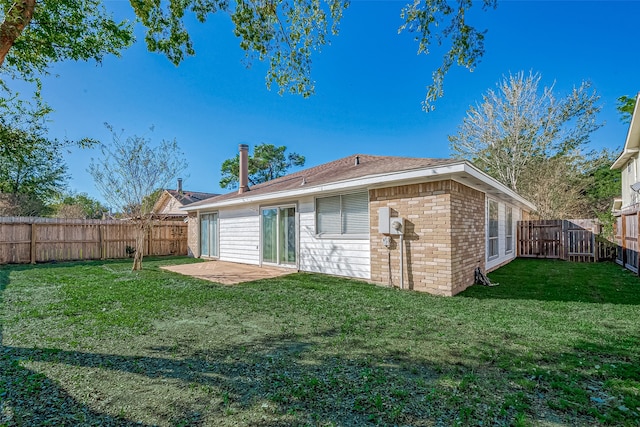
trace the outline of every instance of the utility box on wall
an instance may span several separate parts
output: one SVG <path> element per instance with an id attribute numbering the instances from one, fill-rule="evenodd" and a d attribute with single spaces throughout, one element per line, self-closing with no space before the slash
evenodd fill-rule
<path id="1" fill-rule="evenodd" d="M 396 217 L 392 217 L 391 208 L 387 207 L 382 207 L 378 209 L 379 217 L 379 223 L 378 225 L 379 233 L 389 235 L 399 235 L 403 234 L 404 222 L 403 218 Z"/>

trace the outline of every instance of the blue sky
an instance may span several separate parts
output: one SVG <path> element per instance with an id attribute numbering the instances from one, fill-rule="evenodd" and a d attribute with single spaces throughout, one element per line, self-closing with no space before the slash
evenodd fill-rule
<path id="1" fill-rule="evenodd" d="M 437 102 L 435 111 L 427 114 L 420 109 L 433 71 L 440 64 L 443 51 L 435 48 L 430 56 L 417 55 L 417 46 L 409 34 L 397 35 L 403 1 L 353 1 L 344 14 L 339 35 L 314 58 L 313 78 L 316 82 L 316 94 L 307 99 L 292 95 L 278 96 L 277 90 L 267 91 L 265 84 L 266 65 L 257 62 L 247 69 L 238 39 L 233 36 L 230 20 L 224 15 L 214 16 L 206 23 L 189 25 L 197 54 L 176 67 L 161 55 L 147 52 L 140 27 L 136 45 L 124 52 L 121 58 L 109 57 L 102 64 L 69 62 L 54 66 L 52 76 L 45 78 L 43 96 L 54 109 L 49 127 L 52 138 L 73 138 L 92 137 L 108 143 L 110 135 L 102 123 L 107 122 L 128 134 L 146 135 L 157 141 L 176 138 L 189 164 L 183 187 L 194 191 L 223 192 L 218 186 L 221 162 L 236 154 L 239 142 L 252 146 L 263 142 L 280 145 L 306 156 L 308 167 L 356 153 L 425 157 L 450 157 L 447 135 L 454 134 L 468 109 L 506 73 L 541 72 L 545 86 L 555 83 L 556 94 L 564 94 L 583 80 L 590 80 L 601 97 L 602 111 L 599 118 L 607 124 L 593 135 L 590 148 L 622 148 L 627 130 L 615 108 L 617 96 L 636 94 L 640 89 L 640 58 L 634 45 L 640 8 L 640 1 L 500 1 L 497 9 L 472 14 L 474 24 L 488 29 L 485 56 L 474 72 L 455 67 L 445 78 L 445 96 Z M 65 156 L 71 177 L 69 188 L 102 199 L 86 170 L 91 158 L 99 156 L 98 150 L 73 150 Z M 119 16 L 130 16 L 129 2 L 107 1 L 105 5 Z"/>

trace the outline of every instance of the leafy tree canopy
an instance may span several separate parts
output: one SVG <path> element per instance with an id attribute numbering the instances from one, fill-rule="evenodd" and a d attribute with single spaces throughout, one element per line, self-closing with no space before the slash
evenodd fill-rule
<path id="1" fill-rule="evenodd" d="M 541 75 L 531 73 L 527 76 L 522 72 L 504 77 L 497 85 L 497 90 L 488 90 L 483 96 L 482 102 L 470 107 L 456 135 L 449 136 L 450 146 L 455 157 L 468 159 L 515 191 L 519 191 L 519 180 L 527 178 L 526 167 L 533 159 L 573 154 L 589 141 L 590 134 L 602 125 L 595 120 L 600 107 L 597 103 L 599 99 L 589 82 L 584 82 L 564 97 L 558 98 L 553 92 L 553 87 L 539 88 Z"/>
<path id="2" fill-rule="evenodd" d="M 617 99 L 617 104 L 616 108 L 621 115 L 621 120 L 626 123 L 630 123 L 632 117 L 636 102 L 636 98 L 623 95 Z"/>
<path id="3" fill-rule="evenodd" d="M 55 211 L 55 216 L 62 218 L 73 218 L 96 219 L 101 219 L 104 213 L 109 211 L 108 207 L 104 206 L 100 201 L 91 197 L 85 193 L 73 194 L 75 193 L 68 193 L 61 196 L 53 207 Z"/>
<path id="4" fill-rule="evenodd" d="M 65 148 L 72 144 L 89 145 L 92 141 L 84 140 L 79 142 L 63 141 L 47 138 L 44 118 L 48 112 L 47 108 L 38 103 L 31 104 L 19 99 L 0 99 L 0 192 L 4 193 L 29 195 L 43 203 L 49 203 L 64 190 L 67 178 L 67 168 L 62 155 Z"/>
<path id="5" fill-rule="evenodd" d="M 604 162 L 582 154 L 591 134 L 601 126 L 595 118 L 600 109 L 599 97 L 586 81 L 563 97 L 557 98 L 552 87 L 538 88 L 542 76 L 530 73 L 527 77 L 521 72 L 514 75 L 504 76 L 497 89 L 487 91 L 481 103 L 469 109 L 456 135 L 448 137 L 454 156 L 468 160 L 510 188 L 518 192 L 536 205 L 538 215 L 544 219 L 578 217 L 589 214 L 588 202 L 608 197 L 608 189 L 601 194 L 594 181 L 597 172 Z M 585 196 L 588 190 L 592 192 L 592 199 Z"/>
<path id="6" fill-rule="evenodd" d="M 122 49 L 131 45 L 134 39 L 132 25 L 125 21 L 118 22 L 107 12 L 99 0 L 0 0 L 0 60 L 1 70 L 6 74 L 28 80 L 32 80 L 40 74 L 46 73 L 50 65 L 65 60 L 93 60 L 100 62 L 106 54 L 118 54 Z"/>
<path id="7" fill-rule="evenodd" d="M 255 146 L 253 154 L 249 156 L 248 160 L 249 184 L 254 185 L 261 183 L 286 175 L 290 168 L 304 166 L 305 161 L 305 157 L 296 153 L 292 153 L 286 154 L 286 146 L 281 146 L 277 147 L 271 144 L 263 143 Z M 222 177 L 220 181 L 221 188 L 235 188 L 238 186 L 239 174 L 239 154 L 233 158 L 225 160 L 222 165 L 221 170 Z"/>
<path id="8" fill-rule="evenodd" d="M 185 23 L 192 13 L 198 21 L 205 22 L 209 14 L 222 13 L 228 14 L 234 25 L 234 32 L 249 60 L 257 59 L 269 63 L 266 79 L 267 86 L 277 85 L 281 94 L 287 92 L 308 96 L 314 92 L 314 82 L 311 76 L 312 54 L 328 43 L 329 35 L 337 35 L 343 12 L 349 5 L 349 0 L 238 0 L 230 2 L 226 0 L 130 0 L 137 18 L 146 28 L 145 40 L 150 51 L 164 53 L 176 66 L 188 55 L 196 53 Z M 3 71 L 28 79 L 45 72 L 51 64 L 68 59 L 101 61 L 105 54 L 117 54 L 133 42 L 132 24 L 124 21 L 118 22 L 106 11 L 99 0 L 0 0 L 0 66 Z M 426 0 L 407 3 L 399 12 L 403 23 L 398 30 L 414 34 L 418 53 L 429 54 L 434 45 L 446 48 L 442 64 L 433 74 L 433 82 L 428 86 L 424 106 L 425 111 L 432 109 L 434 100 L 443 95 L 443 79 L 453 64 L 473 69 L 484 54 L 484 32 L 469 24 L 467 14 L 474 4 L 472 0 L 460 0 L 453 5 L 445 0 Z M 496 8 L 497 0 L 482 0 L 478 3 L 483 9 Z"/>

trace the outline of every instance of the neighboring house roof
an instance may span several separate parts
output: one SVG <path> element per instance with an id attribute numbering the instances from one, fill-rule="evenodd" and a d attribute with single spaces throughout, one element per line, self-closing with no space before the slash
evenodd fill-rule
<path id="1" fill-rule="evenodd" d="M 181 205 L 185 206 L 193 203 L 208 199 L 219 195 L 219 194 L 199 192 L 184 191 L 172 190 L 167 189 L 166 192 L 178 201 Z"/>
<path id="2" fill-rule="evenodd" d="M 618 157 L 611 167 L 611 169 L 622 169 L 631 157 L 637 155 L 640 150 L 640 92 L 636 98 L 635 106 L 624 147 L 622 154 Z"/>
<path id="3" fill-rule="evenodd" d="M 366 188 L 380 188 L 411 183 L 456 178 L 465 185 L 510 201 L 529 210 L 535 210 L 535 206 L 516 193 L 467 162 L 459 159 L 444 159 L 379 156 L 357 154 L 300 171 L 250 187 L 250 191 L 241 194 L 236 191 L 191 204 L 181 209 L 187 211 L 237 205 L 253 202 L 265 202 L 269 200 L 290 198 Z"/>
<path id="4" fill-rule="evenodd" d="M 165 189 L 156 203 L 153 210 L 155 214 L 167 216 L 183 216 L 186 214 L 178 210 L 179 208 L 217 196 L 219 194 L 209 193 Z"/>

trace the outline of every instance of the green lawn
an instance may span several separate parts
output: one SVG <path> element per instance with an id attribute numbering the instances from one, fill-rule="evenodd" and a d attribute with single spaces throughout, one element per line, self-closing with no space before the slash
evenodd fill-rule
<path id="1" fill-rule="evenodd" d="M 145 260 L 145 272 L 130 272 L 130 260 L 0 267 L 0 425 L 145 425 L 178 426 L 400 425 L 404 426 L 495 425 L 640 425 L 640 279 L 614 264 L 577 264 L 540 260 L 517 260 L 489 275 L 499 287 L 473 287 L 453 299 L 375 286 L 363 282 L 311 274 L 299 274 L 230 287 L 192 279 L 160 270 L 158 266 L 197 260 L 177 258 Z"/>

